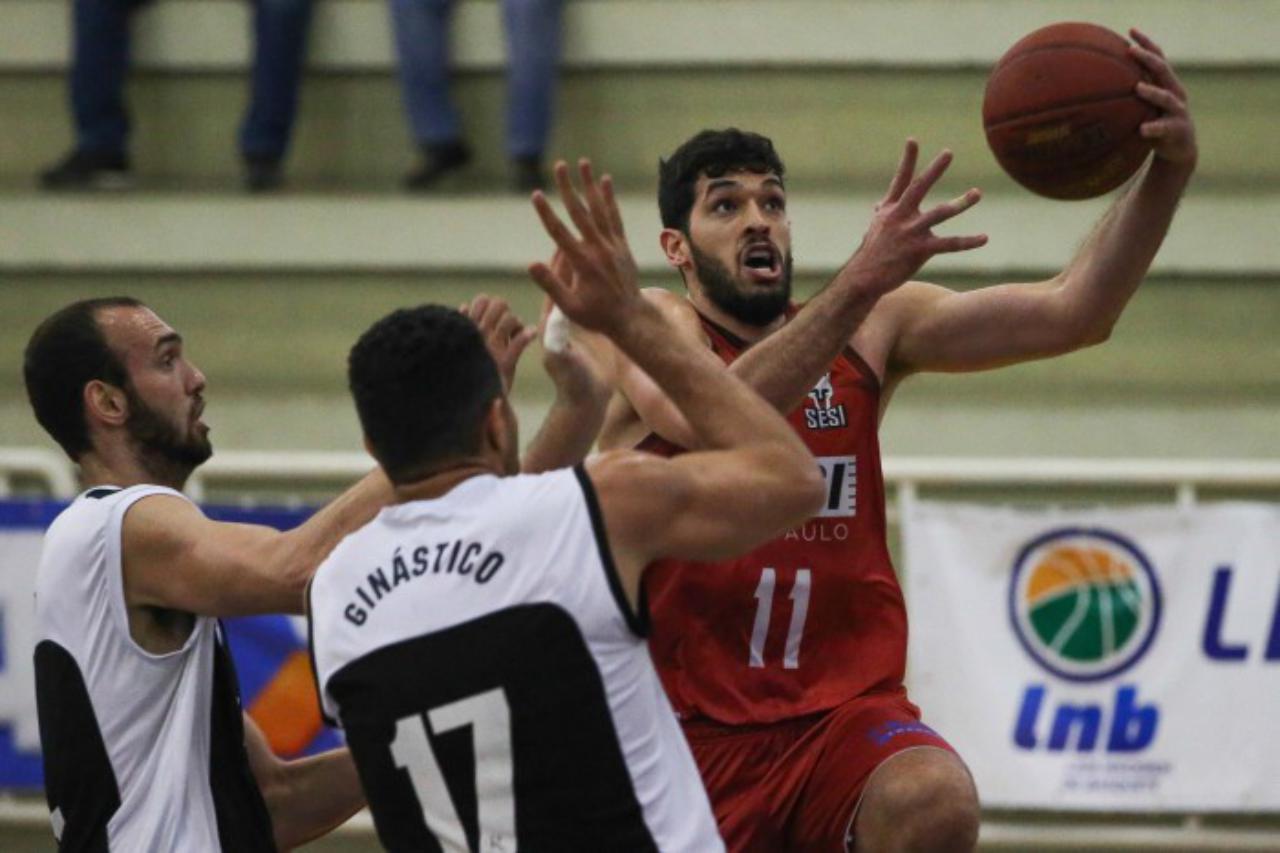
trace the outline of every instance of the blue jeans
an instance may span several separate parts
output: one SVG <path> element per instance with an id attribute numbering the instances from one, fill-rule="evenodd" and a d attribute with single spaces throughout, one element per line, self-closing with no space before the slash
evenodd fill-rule
<path id="1" fill-rule="evenodd" d="M 563 0 L 503 0 L 503 17 L 508 53 L 507 86 L 507 154 L 513 158 L 538 157 L 543 153 L 550 128 L 556 71 L 560 48 L 560 25 Z M 421 145 L 448 143 L 462 140 L 461 122 L 449 92 L 448 43 L 454 0 L 390 0 L 394 36 L 399 60 L 402 98 L 415 141 Z"/>
<path id="2" fill-rule="evenodd" d="M 98 152 L 125 153 L 130 125 L 123 94 L 130 53 L 129 15 L 146 0 L 73 0 L 73 54 L 70 78 L 70 92 L 78 149 Z M 280 160 L 286 152 L 296 111 L 312 4 L 311 0 L 254 0 L 254 54 L 250 101 L 239 135 L 241 154 L 250 157 Z"/>

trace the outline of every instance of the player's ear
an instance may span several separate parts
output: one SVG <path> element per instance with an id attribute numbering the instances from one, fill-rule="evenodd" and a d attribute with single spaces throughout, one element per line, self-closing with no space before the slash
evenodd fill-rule
<path id="1" fill-rule="evenodd" d="M 503 403 L 504 398 L 500 395 L 493 398 L 486 409 L 483 421 L 483 433 L 482 437 L 483 449 L 486 453 L 496 452 L 500 455 L 506 452 L 509 441 L 507 435 L 508 425 Z"/>
<path id="2" fill-rule="evenodd" d="M 123 389 L 101 380 L 92 380 L 84 385 L 84 406 L 86 418 L 105 425 L 117 427 L 122 425 L 127 421 L 129 413 L 128 399 Z"/>
<path id="3" fill-rule="evenodd" d="M 682 230 L 671 228 L 664 228 L 659 235 L 660 244 L 670 266 L 682 271 L 691 266 L 692 261 L 689 240 L 686 234 Z"/>

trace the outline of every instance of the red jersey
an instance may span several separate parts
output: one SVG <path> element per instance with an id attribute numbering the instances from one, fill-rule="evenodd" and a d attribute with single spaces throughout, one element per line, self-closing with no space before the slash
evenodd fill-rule
<path id="1" fill-rule="evenodd" d="M 657 561 L 647 570 L 644 583 L 652 624 L 650 652 L 677 713 L 684 719 L 708 719 L 731 725 L 774 722 L 828 709 L 871 690 L 899 688 L 904 675 L 907 629 L 904 602 L 887 549 L 884 487 L 878 441 L 879 379 L 853 349 L 848 347 L 788 419 L 818 461 L 827 482 L 826 507 L 806 523 L 738 558 L 714 563 L 669 559 Z M 705 318 L 701 319 L 715 352 L 729 365 L 748 344 Z M 681 450 L 653 435 L 639 447 L 669 456 Z"/>

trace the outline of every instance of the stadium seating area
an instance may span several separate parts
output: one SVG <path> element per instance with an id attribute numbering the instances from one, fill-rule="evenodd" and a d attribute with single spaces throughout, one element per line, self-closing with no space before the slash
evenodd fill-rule
<path id="1" fill-rule="evenodd" d="M 980 184 L 989 196 L 965 221 L 992 234 L 988 249 L 929 266 L 923 275 L 957 285 L 1043 277 L 1070 255 L 1101 207 L 1036 200 L 1003 176 L 984 146 L 978 115 L 985 69 L 1018 35 L 1055 18 L 1092 19 L 1119 28 L 1138 20 L 1163 40 L 1191 90 L 1203 149 L 1201 170 L 1150 281 L 1105 348 L 981 377 L 925 378 L 905 387 L 885 428 L 890 453 L 1274 457 L 1280 330 L 1280 250 L 1273 236 L 1280 205 L 1280 166 L 1266 141 L 1280 136 L 1280 49 L 1265 37 L 1280 21 L 1272 4 L 1172 2 L 830 2 L 826 0 L 577 0 L 567 8 L 565 62 L 552 155 L 588 155 L 620 177 L 636 249 L 651 283 L 668 285 L 654 239 L 653 176 L 657 158 L 702 126 L 738 124 L 773 134 L 791 170 L 799 287 L 813 289 L 855 247 L 870 207 L 909 132 L 928 150 L 951 145 L 958 157 L 941 193 Z M 519 270 L 546 247 L 523 200 L 506 194 L 500 149 L 502 44 L 495 2 L 464 2 L 456 32 L 461 104 L 479 156 L 475 166 L 432 198 L 405 198 L 396 187 L 413 154 L 399 109 L 384 5 L 373 0 L 320 0 L 288 191 L 264 200 L 240 194 L 233 135 L 245 92 L 248 11 L 239 2 L 164 0 L 145 12 L 136 41 L 140 68 L 131 86 L 138 190 L 117 196 L 50 196 L 33 190 L 35 172 L 62 153 L 70 138 L 65 100 L 66 8 L 51 0 L 0 0 L 0 219 L 0 322 L 16 350 L 38 317 L 74 294 L 103 289 L 139 293 L 187 333 L 196 358 L 212 378 L 210 418 L 220 447 L 350 449 L 355 428 L 341 389 L 342 352 L 366 322 L 393 305 L 418 300 L 456 301 L 480 288 L 510 297 L 531 317 L 536 299 Z M 25 409 L 16 371 L 0 375 L 0 423 L 8 445 L 43 443 Z M 518 388 L 520 401 L 534 409 L 547 393 L 531 360 Z"/>
<path id="2" fill-rule="evenodd" d="M 811 293 L 851 252 L 909 134 L 928 152 L 950 146 L 957 156 L 938 198 L 981 185 L 987 199 L 962 221 L 965 232 L 986 230 L 989 248 L 932 263 L 921 277 L 960 287 L 1044 278 L 1059 269 L 1106 206 L 1104 202 L 1058 203 L 1032 197 L 1002 174 L 984 144 L 979 113 L 986 70 L 1010 43 L 1041 24 L 1064 19 L 1090 20 L 1120 29 L 1138 23 L 1164 44 L 1190 92 L 1201 141 L 1201 169 L 1152 274 L 1107 344 L 1091 351 L 986 375 L 919 378 L 900 391 L 882 437 L 889 455 L 1280 460 L 1280 158 L 1274 156 L 1280 121 L 1280 4 L 1239 0 L 570 0 L 552 156 L 589 156 L 620 180 L 628 226 L 647 284 L 677 287 L 657 251 L 656 160 L 701 127 L 737 125 L 772 135 L 789 168 L 798 290 Z M 457 304 L 480 290 L 505 296 L 532 320 L 539 298 L 521 270 L 549 251 L 526 200 L 508 193 L 502 151 L 502 40 L 495 0 L 464 0 L 455 30 L 460 104 L 478 156 L 472 167 L 430 196 L 405 196 L 397 186 L 414 155 L 400 110 L 385 3 L 374 0 L 320 0 L 286 190 L 264 198 L 242 194 L 233 137 L 246 92 L 247 7 L 237 0 L 160 0 L 144 13 L 135 45 L 139 68 L 130 86 L 138 189 L 113 195 L 51 195 L 35 189 L 35 174 L 63 153 L 71 140 L 64 79 L 68 39 L 67 4 L 53 0 L 0 0 L 0 333 L 11 355 L 0 377 L 0 446 L 52 447 L 31 419 L 17 369 L 18 353 L 38 319 L 72 298 L 111 291 L 142 297 L 185 334 L 193 358 L 210 377 L 208 421 L 219 449 L 354 451 L 358 437 L 343 378 L 346 349 L 369 322 L 397 305 L 426 301 Z M 550 391 L 534 359 L 526 359 L 515 389 L 528 434 Z"/>

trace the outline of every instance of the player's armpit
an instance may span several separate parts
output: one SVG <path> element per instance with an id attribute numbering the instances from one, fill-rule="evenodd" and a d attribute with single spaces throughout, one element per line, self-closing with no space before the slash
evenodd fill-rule
<path id="1" fill-rule="evenodd" d="M 689 453 L 670 459 L 634 451 L 615 451 L 598 456 L 587 462 L 587 471 L 596 491 L 611 546 L 628 595 L 635 603 L 643 569 L 656 558 L 668 556 L 697 560 L 717 560 L 743 553 L 804 521 L 816 511 L 823 496 L 822 480 L 817 468 L 797 470 L 793 455 L 782 449 L 763 444 L 749 448 Z"/>
<path id="2" fill-rule="evenodd" d="M 1060 354 L 1106 340 L 1106 332 L 1097 332 L 1084 314 L 1073 305 L 1059 278 L 1036 283 L 996 285 L 969 291 L 956 291 L 923 282 L 911 282 L 883 299 L 881 312 L 896 329 L 889 355 L 888 372 L 900 375 L 921 371 L 957 372 L 982 370 Z"/>
<path id="3" fill-rule="evenodd" d="M 293 537 L 265 526 L 219 522 L 208 519 L 195 505 L 179 497 L 161 494 L 141 498 L 127 511 L 122 528 L 122 560 L 126 601 L 129 606 L 153 606 L 210 616 L 230 616 L 273 612 L 302 613 L 302 592 L 314 566 L 301 559 L 293 545 Z"/>

